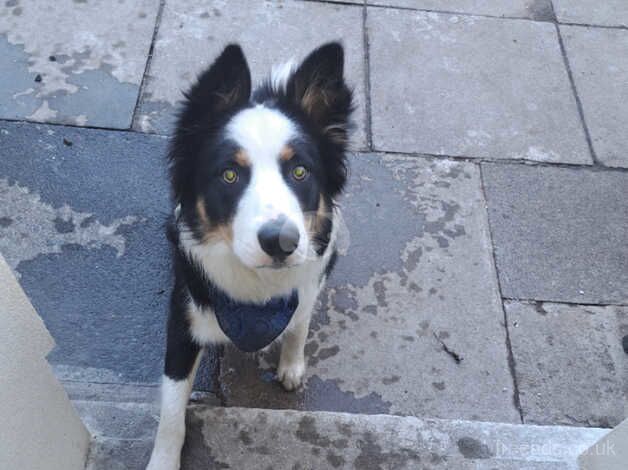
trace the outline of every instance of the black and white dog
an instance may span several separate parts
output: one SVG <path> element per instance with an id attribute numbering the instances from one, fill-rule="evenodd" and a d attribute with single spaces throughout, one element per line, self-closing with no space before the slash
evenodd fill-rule
<path id="1" fill-rule="evenodd" d="M 170 150 L 171 177 L 176 210 L 168 234 L 173 247 L 175 282 L 170 306 L 160 422 L 148 470 L 178 470 L 185 433 L 185 412 L 197 366 L 204 346 L 230 341 L 244 351 L 258 351 L 281 337 L 282 343 L 277 376 L 287 391 L 299 387 L 305 370 L 304 348 L 312 310 L 319 292 L 334 263 L 339 212 L 334 202 L 346 182 L 346 155 L 349 121 L 353 107 L 352 93 L 343 79 L 344 57 L 342 45 L 332 42 L 313 51 L 298 67 L 290 64 L 274 69 L 269 79 L 252 93 L 250 71 L 240 46 L 230 44 L 188 92 Z"/>

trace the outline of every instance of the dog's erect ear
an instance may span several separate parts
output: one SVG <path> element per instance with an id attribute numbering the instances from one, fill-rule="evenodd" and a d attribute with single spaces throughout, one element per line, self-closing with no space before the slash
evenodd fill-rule
<path id="1" fill-rule="evenodd" d="M 186 95 L 188 101 L 184 113 L 189 119 L 215 118 L 238 107 L 245 105 L 249 100 L 251 92 L 251 77 L 247 62 L 240 47 L 232 44 L 227 46 L 211 66 L 200 75 L 197 82 Z"/>
<path id="2" fill-rule="evenodd" d="M 324 45 L 315 50 L 307 57 L 288 81 L 286 89 L 288 95 L 305 113 L 319 129 L 333 141 L 339 143 L 346 143 L 348 119 L 352 109 L 352 93 L 345 83 L 343 75 L 344 67 L 344 54 L 343 47 L 338 42 L 333 42 Z"/>
<path id="3" fill-rule="evenodd" d="M 204 138 L 210 130 L 230 114 L 249 103 L 251 91 L 251 76 L 246 60 L 240 47 L 236 45 L 228 45 L 211 66 L 199 76 L 198 80 L 185 95 L 187 99 L 179 116 L 176 130 L 169 154 L 173 193 L 175 200 L 190 205 L 195 202 L 190 202 L 193 195 L 192 184 L 196 176 L 195 171 L 198 167 L 196 161 Z"/>

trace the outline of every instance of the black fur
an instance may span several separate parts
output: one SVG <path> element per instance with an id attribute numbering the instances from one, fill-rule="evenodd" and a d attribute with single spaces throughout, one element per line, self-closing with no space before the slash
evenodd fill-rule
<path id="1" fill-rule="evenodd" d="M 174 380 L 181 380 L 186 378 L 191 372 L 201 348 L 192 338 L 190 334 L 189 323 L 187 319 L 186 312 L 189 302 L 188 287 L 181 273 L 182 267 L 175 256 L 175 284 L 172 292 L 170 304 L 170 311 L 167 328 L 167 344 L 165 360 L 165 375 Z"/>

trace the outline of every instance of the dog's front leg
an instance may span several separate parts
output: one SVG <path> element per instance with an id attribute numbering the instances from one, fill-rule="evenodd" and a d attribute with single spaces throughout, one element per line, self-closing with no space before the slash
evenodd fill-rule
<path id="1" fill-rule="evenodd" d="M 185 436 L 185 417 L 187 405 L 192 388 L 202 350 L 191 338 L 186 320 L 182 309 L 172 308 L 168 324 L 168 334 L 165 364 L 165 371 L 162 382 L 160 420 L 153 450 L 147 470 L 178 470 L 180 466 L 180 458 Z"/>
<path id="2" fill-rule="evenodd" d="M 319 290 L 319 286 L 309 286 L 300 290 L 299 295 L 299 304 L 292 320 L 283 336 L 277 377 L 287 391 L 293 391 L 301 385 L 305 371 L 305 358 L 304 351 L 312 313 Z"/>

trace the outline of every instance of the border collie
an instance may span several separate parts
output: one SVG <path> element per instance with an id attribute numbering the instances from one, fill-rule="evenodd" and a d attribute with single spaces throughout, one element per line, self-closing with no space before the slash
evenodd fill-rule
<path id="1" fill-rule="evenodd" d="M 269 79 L 252 92 L 250 71 L 240 46 L 229 44 L 186 95 L 169 153 L 171 178 L 175 210 L 167 233 L 172 246 L 175 281 L 171 298 L 159 426 L 148 470 L 174 470 L 180 468 L 180 455 L 185 435 L 185 411 L 201 353 L 209 345 L 230 342 L 245 352 L 257 351 L 280 339 L 282 343 L 277 375 L 285 390 L 295 390 L 301 383 L 305 370 L 304 347 L 315 300 L 335 262 L 339 212 L 334 202 L 346 183 L 346 154 L 353 94 L 343 79 L 344 53 L 340 43 L 328 43 L 313 51 L 298 67 L 290 63 L 274 69 Z"/>

